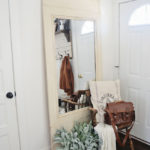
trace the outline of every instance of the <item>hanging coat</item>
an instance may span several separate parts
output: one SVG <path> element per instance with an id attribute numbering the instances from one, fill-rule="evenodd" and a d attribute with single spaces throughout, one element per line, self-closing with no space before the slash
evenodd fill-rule
<path id="1" fill-rule="evenodd" d="M 65 56 L 62 62 L 60 73 L 60 89 L 63 89 L 65 93 L 66 92 L 70 97 L 73 93 L 74 89 L 74 78 L 71 65 L 69 60 L 69 56 Z"/>

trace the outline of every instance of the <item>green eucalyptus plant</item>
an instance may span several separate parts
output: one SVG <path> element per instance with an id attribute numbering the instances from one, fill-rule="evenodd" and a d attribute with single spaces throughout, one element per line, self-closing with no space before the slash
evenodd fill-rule
<path id="1" fill-rule="evenodd" d="M 73 128 L 70 132 L 67 131 L 63 128 L 59 130 L 57 130 L 54 139 L 55 143 L 59 144 L 60 146 L 57 147 L 57 150 L 98 150 L 101 146 L 102 142 L 102 138 L 101 140 L 98 135 L 94 129 L 91 122 L 89 123 L 76 123 Z"/>

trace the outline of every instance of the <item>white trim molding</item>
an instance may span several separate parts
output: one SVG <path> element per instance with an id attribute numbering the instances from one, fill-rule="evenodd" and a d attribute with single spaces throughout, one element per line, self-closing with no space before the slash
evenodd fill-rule
<path id="1" fill-rule="evenodd" d="M 48 146 L 46 147 L 39 150 L 50 150 L 50 146 Z"/>
<path id="2" fill-rule="evenodd" d="M 113 0 L 113 2 L 118 3 L 125 3 L 133 1 L 137 1 L 135 0 Z"/>

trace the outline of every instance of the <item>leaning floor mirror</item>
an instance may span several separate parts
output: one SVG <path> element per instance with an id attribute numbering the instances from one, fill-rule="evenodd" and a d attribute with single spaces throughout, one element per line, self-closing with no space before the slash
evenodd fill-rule
<path id="1" fill-rule="evenodd" d="M 89 88 L 88 84 L 90 80 L 95 80 L 96 76 L 95 61 L 95 28 L 94 21 L 88 20 L 76 20 L 68 19 L 56 18 L 54 19 L 55 29 L 55 48 L 56 54 L 57 82 L 58 100 L 59 114 L 62 114 L 79 109 L 81 109 L 90 105 L 91 105 Z"/>

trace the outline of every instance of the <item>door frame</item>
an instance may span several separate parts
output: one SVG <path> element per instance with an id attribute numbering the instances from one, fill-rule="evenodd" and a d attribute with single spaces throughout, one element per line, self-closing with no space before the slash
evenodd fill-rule
<path id="1" fill-rule="evenodd" d="M 113 25 L 114 31 L 113 29 L 113 34 L 114 40 L 113 38 L 114 44 L 114 51 L 115 55 L 113 56 L 115 56 L 114 61 L 115 59 L 114 64 L 115 64 L 114 66 L 116 67 L 117 71 L 114 72 L 114 79 L 119 79 L 120 77 L 119 73 L 120 61 L 120 5 L 124 3 L 128 3 L 133 1 L 137 1 L 135 0 L 113 0 L 113 17 L 112 17 L 114 21 Z"/>
<path id="2" fill-rule="evenodd" d="M 115 66 L 120 66 L 120 5 L 125 3 L 129 3 L 133 1 L 138 1 L 136 0 L 113 0 L 113 13 L 114 25 L 113 23 L 114 30 L 113 34 L 115 46 Z M 148 145 L 150 145 L 150 143 L 138 138 L 133 135 L 131 135 L 133 139 L 137 140 Z M 119 67 L 118 70 L 116 74 L 114 74 L 114 76 L 120 78 L 119 71 Z"/>
<path id="3" fill-rule="evenodd" d="M 19 5 L 18 1 L 14 0 L 8 0 L 9 17 L 10 29 L 11 48 L 12 54 L 12 60 L 13 72 L 14 86 L 16 93 L 17 91 L 15 99 L 16 103 L 17 121 L 18 129 L 18 133 L 20 148 L 20 150 L 22 150 L 27 147 L 25 145 L 24 147 L 22 143 L 23 141 L 23 135 L 22 131 L 26 129 L 22 129 L 21 126 L 23 124 L 23 120 L 22 115 L 23 114 L 22 109 L 21 102 L 17 99 L 21 99 L 20 96 L 21 89 L 18 87 L 21 86 L 20 74 L 19 71 L 22 65 L 21 64 L 21 55 L 20 48 L 21 50 L 20 43 L 20 32 L 19 15 Z"/>

